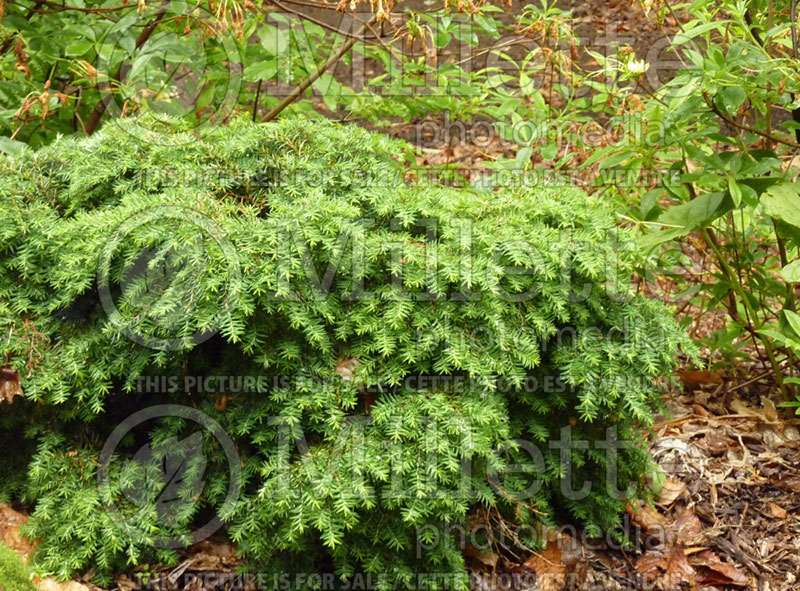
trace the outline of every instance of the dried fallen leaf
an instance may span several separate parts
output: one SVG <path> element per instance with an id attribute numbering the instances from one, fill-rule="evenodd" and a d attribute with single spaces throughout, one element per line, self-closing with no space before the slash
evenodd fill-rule
<path id="1" fill-rule="evenodd" d="M 685 583 L 694 584 L 696 572 L 688 560 L 683 548 L 676 546 L 666 550 L 649 550 L 639 558 L 636 565 L 637 573 L 646 579 L 651 589 L 673 590 L 678 589 Z"/>
<path id="2" fill-rule="evenodd" d="M 703 437 L 699 442 L 703 449 L 714 456 L 724 455 L 730 449 L 736 445 L 732 439 L 718 433 L 713 429 L 709 429 L 702 433 Z"/>
<path id="3" fill-rule="evenodd" d="M 119 590 L 120 591 L 133 591 L 138 588 L 138 583 L 128 578 L 128 575 L 123 574 L 115 580 L 115 582 Z"/>
<path id="4" fill-rule="evenodd" d="M 662 489 L 658 497 L 658 503 L 665 507 L 669 507 L 683 494 L 686 489 L 686 485 L 681 481 L 671 477 L 668 477 L 665 481 Z"/>
<path id="5" fill-rule="evenodd" d="M 692 510 L 687 507 L 678 517 L 675 523 L 675 528 L 677 531 L 677 538 L 679 542 L 686 543 L 690 541 L 702 531 L 702 523 Z"/>
<path id="6" fill-rule="evenodd" d="M 0 371 L 0 402 L 5 401 L 11 404 L 15 397 L 23 395 L 23 392 L 20 385 L 20 375 L 18 371 L 4 366 Z"/>
<path id="7" fill-rule="evenodd" d="M 800 477 L 794 476 L 786 476 L 788 477 L 781 478 L 777 481 L 775 483 L 778 487 L 787 490 L 797 493 L 800 493 Z"/>
<path id="8" fill-rule="evenodd" d="M 677 373 L 679 378 L 686 389 L 691 390 L 697 389 L 702 386 L 708 384 L 720 384 L 724 381 L 722 372 L 716 371 L 710 371 L 678 370 Z"/>
<path id="9" fill-rule="evenodd" d="M 783 436 L 789 441 L 800 441 L 800 430 L 793 426 L 784 426 L 783 432 Z"/>
<path id="10" fill-rule="evenodd" d="M 770 399 L 764 396 L 761 396 L 761 400 L 763 408 L 763 414 L 766 419 L 770 422 L 777 422 L 779 418 L 778 412 L 775 403 Z"/>
<path id="11" fill-rule="evenodd" d="M 773 502 L 768 502 L 767 504 L 771 514 L 774 518 L 782 520 L 788 518 L 788 512 L 784 508 L 777 504 Z"/>
<path id="12" fill-rule="evenodd" d="M 337 362 L 335 369 L 335 371 L 344 381 L 351 381 L 355 370 L 359 362 L 354 358 L 340 358 Z"/>
<path id="13" fill-rule="evenodd" d="M 729 404 L 731 410 L 738 414 L 749 415 L 758 415 L 759 413 L 754 409 L 749 406 L 739 398 L 734 397 Z"/>
<path id="14" fill-rule="evenodd" d="M 566 567 L 562 560 L 562 552 L 558 541 L 551 540 L 546 547 L 541 551 L 532 555 L 524 564 L 524 566 L 533 570 L 537 574 L 538 589 L 542 591 L 556 591 L 561 589 L 565 583 L 566 573 Z"/>
<path id="15" fill-rule="evenodd" d="M 496 568 L 499 557 L 496 553 L 490 551 L 486 552 L 470 544 L 467 544 L 464 549 L 464 553 L 466 556 L 471 558 L 483 565 L 493 570 Z"/>
<path id="16" fill-rule="evenodd" d="M 693 456 L 697 449 L 677 437 L 664 437 L 659 439 L 654 440 L 651 445 L 651 450 L 654 456 L 663 453 L 674 451 L 678 453 Z"/>
<path id="17" fill-rule="evenodd" d="M 208 571 L 228 569 L 241 565 L 242 561 L 236 555 L 236 549 L 234 545 L 228 542 L 220 540 L 205 540 L 193 546 L 192 550 L 187 559 L 190 561 L 192 570 L 201 571 Z"/>
<path id="18" fill-rule="evenodd" d="M 708 550 L 708 546 L 695 546 L 691 547 L 688 547 L 684 548 L 684 553 L 688 556 L 707 550 Z"/>
<path id="19" fill-rule="evenodd" d="M 749 582 L 748 578 L 732 564 L 721 561 L 717 555 L 710 551 L 705 551 L 691 557 L 691 564 L 701 569 L 701 582 L 705 584 L 746 586 Z"/>
<path id="20" fill-rule="evenodd" d="M 631 517 L 633 524 L 640 527 L 646 531 L 665 528 L 668 524 L 667 519 L 652 507 L 645 504 L 637 507 L 630 505 L 626 506 L 626 511 Z"/>
<path id="21" fill-rule="evenodd" d="M 730 401 L 729 405 L 731 410 L 738 414 L 747 415 L 757 417 L 762 421 L 768 423 L 772 423 L 778 420 L 777 410 L 774 404 L 763 396 L 761 398 L 764 408 L 762 409 L 752 407 L 740 399 L 735 397 Z"/>

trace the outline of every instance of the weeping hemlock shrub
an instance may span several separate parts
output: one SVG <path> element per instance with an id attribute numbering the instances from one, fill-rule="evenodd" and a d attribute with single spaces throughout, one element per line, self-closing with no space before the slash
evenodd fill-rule
<path id="1" fill-rule="evenodd" d="M 41 567 L 61 575 L 92 568 L 101 576 L 134 562 L 177 560 L 176 550 L 154 542 L 168 538 L 189 542 L 188 534 L 218 513 L 226 533 L 253 567 L 289 573 L 331 571 L 344 578 L 366 572 L 378 585 L 417 584 L 434 573 L 464 574 L 456 529 L 489 512 L 508 523 L 578 521 L 595 533 L 616 525 L 625 501 L 608 491 L 607 483 L 641 496 L 648 462 L 640 435 L 658 404 L 658 389 L 673 366 L 676 349 L 688 342 L 661 304 L 630 293 L 627 278 L 637 258 L 605 205 L 577 189 L 511 186 L 483 193 L 406 181 L 401 144 L 355 127 L 297 121 L 257 125 L 239 121 L 200 140 L 187 133 L 155 136 L 149 145 L 134 138 L 129 121 L 111 124 L 88 140 L 61 139 L 48 147 L 0 161 L 0 325 L 7 372 L 17 370 L 24 395 L 0 405 L 5 474 L 0 495 L 29 503 L 33 511 L 27 534 L 40 541 L 36 559 Z M 138 411 L 165 402 L 197 409 L 217 422 L 234 443 L 241 472 L 235 499 L 225 502 L 233 472 L 220 439 L 182 416 L 155 418 L 149 429 L 135 428 L 120 440 L 108 465 L 108 486 L 98 486 L 102 448 L 119 424 Z M 178 483 L 176 496 L 192 501 L 172 509 L 159 498 L 159 475 L 143 478 L 131 457 L 149 449 L 152 458 L 197 436 L 202 454 L 181 464 L 203 476 L 200 488 Z M 573 494 L 586 480 L 592 484 L 589 494 Z M 515 543 L 537 542 L 522 535 Z"/>

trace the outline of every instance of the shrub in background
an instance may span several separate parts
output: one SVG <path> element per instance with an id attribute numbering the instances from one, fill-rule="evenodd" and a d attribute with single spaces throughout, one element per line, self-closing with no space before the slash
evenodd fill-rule
<path id="1" fill-rule="evenodd" d="M 800 48 L 798 44 L 796 2 L 723 2 L 644 3 L 654 23 L 674 20 L 679 30 L 664 30 L 671 40 L 663 55 L 674 62 L 651 58 L 655 53 L 621 47 L 615 56 L 594 53 L 605 79 L 618 81 L 597 96 L 594 104 L 606 109 L 615 141 L 591 154 L 582 167 L 597 167 L 595 187 L 624 202 L 620 213 L 641 232 L 640 247 L 659 256 L 642 276 L 660 294 L 663 275 L 670 278 L 669 298 L 696 311 L 722 311 L 730 318 L 700 342 L 714 364 L 727 367 L 734 376 L 755 358 L 770 367 L 776 387 L 788 401 L 796 394 L 800 328 L 797 317 L 796 284 L 800 279 L 800 263 L 796 262 L 800 240 L 800 187 L 797 155 L 800 145 Z M 699 280 L 694 272 L 700 256 L 713 276 Z M 578 108 L 562 109 L 562 117 L 572 120 L 583 113 Z M 675 72 L 668 64 L 681 63 Z"/>
<path id="2" fill-rule="evenodd" d="M 606 489 L 614 480 L 631 495 L 641 495 L 648 461 L 640 435 L 658 404 L 659 382 L 670 374 L 678 346 L 688 341 L 661 304 L 630 293 L 626 279 L 637 258 L 604 204 L 574 188 L 509 186 L 483 193 L 405 181 L 404 145 L 358 128 L 300 121 L 255 125 L 240 120 L 198 141 L 192 134 L 153 135 L 154 143 L 140 143 L 129 128 L 137 122 L 123 120 L 84 140 L 68 139 L 0 161 L 0 325 L 8 368 L 20 372 L 23 393 L 0 413 L 0 433 L 11 440 L 2 495 L 22 497 L 33 509 L 28 534 L 40 540 L 36 557 L 43 568 L 63 576 L 94 566 L 99 576 L 143 560 L 175 561 L 175 549 L 153 549 L 159 539 L 182 539 L 217 511 L 250 564 L 293 572 L 369 573 L 382 585 L 421 583 L 414 573 L 464 573 L 463 559 L 444 526 L 465 523 L 471 510 L 484 506 L 511 522 L 578 520 L 595 534 L 616 524 L 625 501 Z M 97 486 L 101 449 L 116 426 L 140 409 L 167 402 L 196 408 L 216 420 L 233 440 L 241 460 L 242 488 L 235 503 L 225 503 L 231 468 L 218 438 L 202 432 L 203 459 L 180 459 L 203 476 L 202 494 L 188 485 L 176 487 L 176 496 L 193 501 L 172 512 L 159 501 L 160 477 L 143 478 L 130 458 L 146 447 L 160 461 L 159 450 L 193 436 L 187 417 L 167 417 L 122 439 L 111 462 L 108 487 Z M 251 376 L 259 387 L 200 388 L 196 377 Z M 613 453 L 600 445 L 610 428 L 622 446 Z M 569 494 L 586 480 L 594 485 L 588 495 Z M 518 439 L 539 445 L 541 457 L 534 457 Z"/>

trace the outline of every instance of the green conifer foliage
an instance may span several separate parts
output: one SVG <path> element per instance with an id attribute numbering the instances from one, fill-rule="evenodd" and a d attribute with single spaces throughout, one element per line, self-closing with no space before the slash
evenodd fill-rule
<path id="1" fill-rule="evenodd" d="M 6 546 L 0 543 L 0 590 L 5 591 L 35 591 L 36 588 L 32 580 L 28 569 L 24 563 L 22 558 L 12 550 Z"/>
<path id="2" fill-rule="evenodd" d="M 382 585 L 419 584 L 418 573 L 464 574 L 463 557 L 449 532 L 478 507 L 489 507 L 516 522 L 577 520 L 596 533 L 616 524 L 625 501 L 606 490 L 613 481 L 639 495 L 648 461 L 640 435 L 658 404 L 659 385 L 670 375 L 677 349 L 689 343 L 664 306 L 629 292 L 628 279 L 637 255 L 603 203 L 575 188 L 506 186 L 487 194 L 407 181 L 402 156 L 407 146 L 355 127 L 290 120 L 261 126 L 239 120 L 199 140 L 187 134 L 158 135 L 148 144 L 127 131 L 130 120 L 111 124 L 87 140 L 61 139 L 47 148 L 0 160 L 0 352 L 20 375 L 24 396 L 0 407 L 0 438 L 10 441 L 1 495 L 22 498 L 34 508 L 28 534 L 40 540 L 36 559 L 43 568 L 63 576 L 93 567 L 101 575 L 143 560 L 175 561 L 175 547 L 154 548 L 166 536 L 189 543 L 188 533 L 218 512 L 227 534 L 254 566 L 293 572 L 331 571 L 344 578 L 366 572 Z M 125 503 L 126 494 L 142 480 L 130 458 L 145 444 L 156 451 L 192 436 L 187 417 L 162 417 L 149 432 L 135 431 L 120 440 L 108 469 L 110 486 L 98 486 L 102 450 L 116 426 L 141 409 L 167 403 L 189 406 L 214 419 L 234 442 L 242 471 L 235 502 L 225 502 L 232 476 L 224 444 L 204 430 L 202 460 L 185 464 L 203 476 L 202 494 L 181 487 L 178 494 L 198 499 L 171 512 L 153 503 Z M 620 449 L 601 446 L 610 428 Z M 588 495 L 573 494 L 585 480 L 593 484 Z M 541 453 L 532 456 L 520 439 L 536 445 Z M 135 525 L 136 536 L 120 527 L 120 521 Z"/>

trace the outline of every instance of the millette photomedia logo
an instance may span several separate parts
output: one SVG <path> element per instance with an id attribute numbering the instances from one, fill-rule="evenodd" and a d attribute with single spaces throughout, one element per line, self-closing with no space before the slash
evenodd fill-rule
<path id="1" fill-rule="evenodd" d="M 99 460 L 98 481 L 100 496 L 104 507 L 126 539 L 134 543 L 164 549 L 185 547 L 203 540 L 214 534 L 223 524 L 222 516 L 229 514 L 238 499 L 242 484 L 241 462 L 234 443 L 218 422 L 195 408 L 169 404 L 150 407 L 134 413 L 117 426 L 106 441 Z M 223 501 L 199 527 L 192 527 L 200 514 L 207 515 L 207 507 L 198 512 L 198 504 L 208 483 L 208 470 L 212 452 L 216 457 L 214 477 L 227 479 L 228 487 Z M 220 454 L 227 465 L 227 474 L 219 458 Z"/>
<path id="2" fill-rule="evenodd" d="M 161 205 L 138 210 L 120 221 L 100 250 L 97 277 L 97 286 L 101 303 L 112 325 L 126 337 L 147 348 L 164 351 L 180 351 L 189 349 L 215 336 L 237 306 L 241 289 L 241 274 L 238 254 L 226 231 L 210 216 L 190 208 L 178 205 Z"/>

